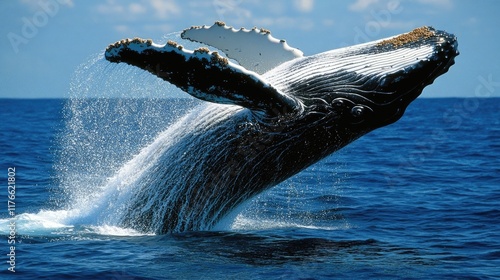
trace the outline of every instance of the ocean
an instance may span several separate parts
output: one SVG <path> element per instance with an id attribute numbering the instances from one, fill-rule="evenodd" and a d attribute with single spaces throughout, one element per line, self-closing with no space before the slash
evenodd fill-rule
<path id="1" fill-rule="evenodd" d="M 0 126 L 0 164 L 3 199 L 0 215 L 0 279 L 423 279 L 500 279 L 500 98 L 438 99 L 418 99 L 411 104 L 402 119 L 396 123 L 372 132 L 293 177 L 250 201 L 222 225 L 211 231 L 153 235 L 103 224 L 93 224 L 92 219 L 77 217 L 102 199 L 93 192 L 103 192 L 102 181 L 111 176 L 143 146 L 152 141 L 157 133 L 172 123 L 184 110 L 198 104 L 190 99 L 163 99 L 150 102 L 133 99 L 106 101 L 95 99 L 82 100 L 74 99 L 1 99 Z M 122 104 L 110 109 L 109 102 Z"/>

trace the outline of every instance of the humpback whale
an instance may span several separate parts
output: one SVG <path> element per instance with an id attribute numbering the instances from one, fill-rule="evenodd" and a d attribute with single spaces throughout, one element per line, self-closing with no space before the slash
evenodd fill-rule
<path id="1" fill-rule="evenodd" d="M 286 41 L 275 39 L 267 29 L 234 29 L 221 21 L 211 26 L 197 26 L 186 29 L 180 34 L 183 39 L 206 45 L 194 50 L 188 50 L 177 42 L 169 41 L 162 45 L 141 38 L 125 39 L 108 46 L 104 57 L 112 63 L 125 63 L 142 69 L 178 87 L 188 94 L 204 101 L 201 107 L 188 113 L 159 136 L 152 144 L 155 152 L 137 156 L 146 166 L 133 183 L 134 191 L 120 221 L 121 225 L 144 232 L 165 233 L 212 229 L 222 218 L 244 202 L 281 182 L 375 129 L 399 120 L 409 104 L 420 95 L 424 88 L 449 69 L 458 53 L 456 36 L 425 26 L 400 35 L 308 56 L 301 51 L 288 45 Z"/>

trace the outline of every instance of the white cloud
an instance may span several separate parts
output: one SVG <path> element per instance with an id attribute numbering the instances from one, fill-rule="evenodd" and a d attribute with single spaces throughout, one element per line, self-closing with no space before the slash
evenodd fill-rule
<path id="1" fill-rule="evenodd" d="M 313 10 L 314 6 L 314 0 L 295 0 L 294 3 L 295 8 L 300 11 L 303 12 L 310 12 Z"/>
<path id="2" fill-rule="evenodd" d="M 119 4 L 114 0 L 107 0 L 106 3 L 97 5 L 96 9 L 99 13 L 108 15 L 115 14 L 121 15 L 125 13 L 126 11 L 125 7 L 124 6 Z"/>
<path id="3" fill-rule="evenodd" d="M 106 0 L 94 5 L 93 9 L 97 14 L 104 15 L 104 18 L 114 23 L 113 28 L 118 33 L 128 36 L 132 34 L 142 34 L 146 32 L 153 33 L 168 33 L 173 31 L 173 27 L 167 23 L 178 18 L 178 14 L 181 14 L 181 9 L 177 4 L 175 0 L 143 0 L 139 1 L 127 0 Z"/>
<path id="4" fill-rule="evenodd" d="M 133 3 L 129 5 L 128 9 L 131 13 L 136 14 L 143 14 L 147 12 L 147 8 L 143 5 L 137 3 Z"/>
<path id="5" fill-rule="evenodd" d="M 153 8 L 156 13 L 156 16 L 161 19 L 167 19 L 172 15 L 177 15 L 181 13 L 181 9 L 180 8 L 175 1 L 176 0 L 149 0 L 149 3 Z"/>
<path id="6" fill-rule="evenodd" d="M 378 0 L 355 0 L 357 1 L 349 6 L 349 10 L 357 12 L 359 12 L 363 11 L 367 9 L 371 6 L 378 3 L 380 1 Z"/>
<path id="7" fill-rule="evenodd" d="M 163 20 L 168 19 L 172 16 L 175 16 L 181 13 L 180 7 L 176 4 L 175 0 L 143 0 L 139 3 L 124 4 L 125 1 L 120 2 L 115 0 L 106 0 L 106 2 L 102 4 L 97 5 L 96 8 L 97 12 L 108 15 L 114 15 L 120 17 L 131 19 L 130 17 L 134 15 L 153 14 L 159 19 Z"/>
<path id="8" fill-rule="evenodd" d="M 225 20 L 230 21 L 234 24 L 238 23 L 242 23 L 246 21 L 252 17 L 252 12 L 243 5 L 242 4 L 242 0 L 212 0 L 212 6 L 220 20 Z"/>

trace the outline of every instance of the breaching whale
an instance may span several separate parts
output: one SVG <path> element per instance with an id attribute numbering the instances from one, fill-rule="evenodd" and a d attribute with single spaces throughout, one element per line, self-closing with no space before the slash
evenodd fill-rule
<path id="1" fill-rule="evenodd" d="M 428 27 L 421 27 L 407 33 L 384 39 L 307 56 L 284 41 L 276 39 L 265 29 L 235 29 L 217 21 L 213 26 L 192 27 L 183 31 L 180 37 L 207 45 L 192 51 L 170 40 L 163 46 L 140 38 L 122 40 L 110 45 L 105 52 L 105 57 L 109 62 L 125 63 L 141 68 L 174 85 L 191 95 L 207 102 L 185 116 L 156 139 L 152 145 L 155 152 L 141 158 L 147 168 L 133 184 L 135 189 L 121 219 L 121 225 L 145 232 L 164 233 L 211 229 L 221 218 L 252 197 L 274 186 L 374 129 L 393 123 L 401 117 L 409 104 L 418 97 L 424 88 L 449 69 L 458 53 L 456 36 Z"/>

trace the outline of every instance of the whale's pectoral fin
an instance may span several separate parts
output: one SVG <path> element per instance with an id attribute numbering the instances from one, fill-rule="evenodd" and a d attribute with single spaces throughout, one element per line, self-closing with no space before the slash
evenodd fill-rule
<path id="1" fill-rule="evenodd" d="M 117 63 L 124 62 L 145 70 L 173 84 L 193 96 L 206 101 L 224 104 L 231 104 L 243 106 L 264 117 L 272 117 L 295 112 L 301 108 L 299 103 L 296 99 L 283 94 L 273 87 L 257 74 L 229 61 L 215 52 L 211 52 L 205 48 L 201 48 L 194 51 L 187 50 L 174 42 L 170 41 L 164 46 L 155 44 L 150 40 L 136 39 L 131 40 L 127 39 L 111 45 L 106 49 L 105 57 L 108 61 Z"/>
<path id="2" fill-rule="evenodd" d="M 212 27 L 204 26 L 192 27 L 183 31 L 181 35 L 182 38 L 198 42 L 209 45 L 218 49 L 225 53 L 228 57 L 235 60 L 242 66 L 249 70 L 262 74 L 283 63 L 298 57 L 302 57 L 303 53 L 299 50 L 291 47 L 283 40 L 279 40 L 271 36 L 270 31 L 263 29 L 254 28 L 251 30 L 243 29 L 237 30 L 231 27 L 227 26 L 222 22 L 216 22 Z"/>

